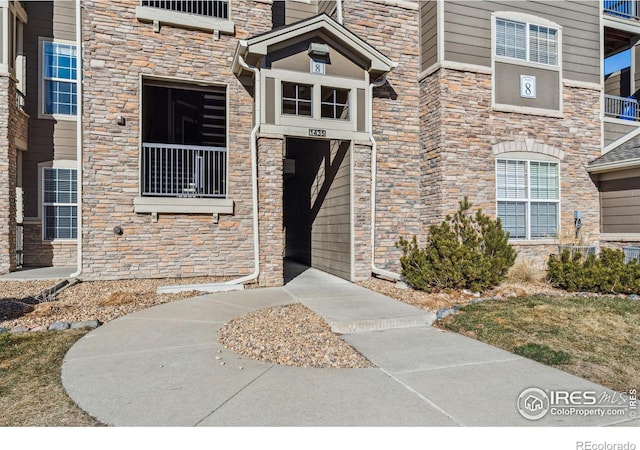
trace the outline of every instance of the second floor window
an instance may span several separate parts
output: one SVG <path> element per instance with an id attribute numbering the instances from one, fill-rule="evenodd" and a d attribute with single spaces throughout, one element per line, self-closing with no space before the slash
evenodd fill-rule
<path id="1" fill-rule="evenodd" d="M 326 87 L 322 86 L 321 91 L 322 100 L 321 103 L 321 117 L 326 118 L 348 120 L 349 118 L 349 90 Z"/>
<path id="2" fill-rule="evenodd" d="M 76 83 L 77 75 L 77 54 L 75 45 L 58 43 L 44 40 L 42 52 L 43 62 L 42 84 L 43 94 L 43 113 L 50 115 L 60 115 L 75 116 L 77 112 L 77 87 Z"/>
<path id="3" fill-rule="evenodd" d="M 554 28 L 541 26 L 531 23 L 526 23 L 503 19 L 496 19 L 495 37 L 496 41 L 496 56 L 500 56 L 517 59 L 529 62 L 551 65 L 558 65 L 558 30 Z"/>
<path id="4" fill-rule="evenodd" d="M 313 86 L 303 84 L 287 82 L 282 82 L 282 113 L 301 116 L 312 116 L 312 96 Z"/>

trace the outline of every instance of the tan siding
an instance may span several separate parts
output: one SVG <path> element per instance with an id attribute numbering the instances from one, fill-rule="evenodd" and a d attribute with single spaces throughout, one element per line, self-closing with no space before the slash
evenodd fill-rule
<path id="1" fill-rule="evenodd" d="M 556 71 L 495 62 L 495 100 L 497 104 L 503 104 L 552 110 L 559 110 L 560 104 L 559 94 L 560 90 L 560 85 L 559 72 Z M 520 75 L 528 75 L 536 77 L 536 84 L 537 86 L 535 99 L 523 98 L 520 95 Z"/>
<path id="2" fill-rule="evenodd" d="M 318 5 L 316 0 L 312 0 L 308 3 L 302 1 L 290 0 L 286 0 L 285 23 L 288 24 L 296 22 L 313 16 L 318 14 Z"/>
<path id="3" fill-rule="evenodd" d="M 268 77 L 265 80 L 265 107 L 266 111 L 265 118 L 265 123 L 275 123 L 275 79 Z"/>
<path id="4" fill-rule="evenodd" d="M 421 69 L 425 70 L 429 67 L 437 62 L 437 1 L 429 1 L 421 3 L 420 14 L 421 38 Z"/>
<path id="5" fill-rule="evenodd" d="M 26 111 L 30 116 L 30 139 L 28 151 L 24 153 L 23 163 L 24 197 L 25 217 L 34 217 L 38 215 L 37 192 L 38 173 L 37 168 L 39 163 L 55 160 L 76 160 L 76 121 L 45 119 L 38 119 L 40 106 L 38 99 L 40 76 L 39 72 L 40 68 L 38 59 L 39 51 L 39 38 L 51 38 L 59 40 L 75 41 L 75 3 L 71 1 L 56 1 L 54 2 L 29 2 L 28 7 L 29 20 L 24 29 L 24 44 L 27 57 L 27 86 Z"/>
<path id="6" fill-rule="evenodd" d="M 602 191 L 600 195 L 601 201 L 601 209 L 602 233 L 640 233 L 640 177 L 626 178 L 601 182 L 600 187 Z"/>
<path id="7" fill-rule="evenodd" d="M 628 133 L 637 129 L 637 125 L 635 125 L 631 121 L 629 125 L 609 122 L 605 121 L 604 124 L 604 146 L 608 145 L 627 134 Z"/>
<path id="8" fill-rule="evenodd" d="M 312 258 L 312 266 L 340 277 L 350 279 L 351 273 L 351 249 L 350 242 L 351 238 L 350 193 L 350 154 L 347 148 L 349 142 L 343 142 L 340 150 L 336 142 L 331 142 L 331 160 L 335 162 L 338 155 L 346 151 L 325 198 L 313 223 L 311 244 Z"/>
<path id="9" fill-rule="evenodd" d="M 366 122 L 367 118 L 366 113 L 367 108 L 366 107 L 366 94 L 364 89 L 357 89 L 357 131 L 362 132 L 366 131 Z"/>
<path id="10" fill-rule="evenodd" d="M 320 0 L 318 3 L 318 12 L 319 14 L 324 13 L 330 16 L 332 16 L 335 10 L 336 4 L 335 0 Z"/>
<path id="11" fill-rule="evenodd" d="M 599 55 L 599 45 L 600 35 L 598 2 L 588 2 L 569 1 L 559 2 L 540 2 L 536 1 L 516 2 L 492 2 L 488 1 L 468 2 L 455 2 L 445 1 L 444 5 L 445 17 L 445 59 L 453 61 L 491 66 L 491 11 L 515 11 L 538 16 L 558 23 L 563 28 L 563 77 L 568 79 L 598 83 L 600 66 Z"/>

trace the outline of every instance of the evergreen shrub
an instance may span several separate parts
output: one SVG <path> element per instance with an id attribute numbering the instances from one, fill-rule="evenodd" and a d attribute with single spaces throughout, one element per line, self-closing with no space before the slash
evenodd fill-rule
<path id="1" fill-rule="evenodd" d="M 469 213 L 472 205 L 466 197 L 459 202 L 460 207 L 453 216 L 448 215 L 442 223 L 430 227 L 427 245 L 423 248 L 419 247 L 416 236 L 411 240 L 400 237 L 395 245 L 402 250 L 401 264 L 402 274 L 410 285 L 420 290 L 431 291 L 449 288 L 480 291 L 498 284 L 505 278 L 509 269 L 515 262 L 516 252 L 508 242 L 509 234 L 502 229 L 500 219 L 493 219 L 478 209 L 475 214 Z"/>
<path id="2" fill-rule="evenodd" d="M 636 258 L 625 265 L 623 251 L 616 249 L 603 248 L 599 255 L 592 255 L 585 256 L 579 252 L 572 253 L 569 249 L 565 249 L 558 255 L 550 255 L 547 266 L 547 275 L 551 284 L 555 287 L 570 291 L 580 291 L 616 294 L 620 293 L 627 294 L 640 293 L 640 263 Z"/>

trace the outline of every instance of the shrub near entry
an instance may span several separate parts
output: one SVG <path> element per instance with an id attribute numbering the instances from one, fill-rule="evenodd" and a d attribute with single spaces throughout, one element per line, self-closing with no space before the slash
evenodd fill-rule
<path id="1" fill-rule="evenodd" d="M 419 248 L 416 236 L 410 241 L 402 237 L 395 244 L 404 253 L 400 259 L 403 275 L 409 284 L 418 289 L 428 291 L 450 288 L 464 288 L 479 291 L 496 285 L 505 279 L 509 269 L 515 262 L 516 252 L 508 242 L 509 234 L 502 229 L 500 219 L 493 220 L 479 209 L 475 214 L 469 213 L 472 205 L 466 197 L 459 202 L 459 210 L 452 216 L 448 215 L 442 223 L 430 227 L 427 244 L 424 249 Z"/>
<path id="2" fill-rule="evenodd" d="M 573 254 L 568 250 L 564 249 L 559 256 L 551 255 L 548 261 L 548 276 L 553 286 L 570 291 L 583 291 L 604 293 L 640 294 L 640 262 L 634 259 L 624 264 L 624 253 L 620 250 L 615 249 L 603 248 L 599 256 L 591 255 L 585 257 L 578 252 Z"/>

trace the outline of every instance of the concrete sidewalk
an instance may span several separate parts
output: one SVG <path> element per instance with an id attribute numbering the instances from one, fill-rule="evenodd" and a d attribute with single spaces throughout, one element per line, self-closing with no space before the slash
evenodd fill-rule
<path id="1" fill-rule="evenodd" d="M 106 424 L 120 426 L 554 426 L 640 425 L 639 421 L 623 417 L 546 416 L 536 422 L 522 418 L 516 407 L 518 396 L 527 388 L 607 391 L 603 387 L 468 338 L 430 327 L 433 315 L 313 269 L 309 269 L 296 276 L 284 287 L 213 294 L 154 307 L 111 322 L 89 333 L 74 345 L 65 357 L 62 369 L 63 384 L 74 401 L 90 414 Z M 250 360 L 232 353 L 216 342 L 217 330 L 227 321 L 251 311 L 300 301 L 324 317 L 335 330 L 341 330 L 346 341 L 378 366 L 370 369 L 317 369 L 282 366 Z"/>

